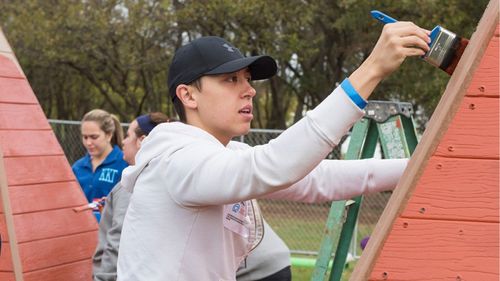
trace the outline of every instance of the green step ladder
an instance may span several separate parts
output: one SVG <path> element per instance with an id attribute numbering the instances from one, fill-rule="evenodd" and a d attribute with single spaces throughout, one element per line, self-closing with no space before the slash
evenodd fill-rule
<path id="1" fill-rule="evenodd" d="M 412 116 L 413 108 L 411 103 L 403 102 L 369 101 L 365 109 L 365 116 L 353 126 L 345 160 L 373 158 L 378 141 L 381 147 L 384 158 L 409 158 L 415 149 L 418 141 Z M 311 280 L 316 281 L 324 281 L 327 275 L 330 261 L 334 252 L 329 281 L 340 281 L 346 262 L 362 201 L 362 195 L 351 200 L 336 201 L 332 202 L 320 248 Z"/>

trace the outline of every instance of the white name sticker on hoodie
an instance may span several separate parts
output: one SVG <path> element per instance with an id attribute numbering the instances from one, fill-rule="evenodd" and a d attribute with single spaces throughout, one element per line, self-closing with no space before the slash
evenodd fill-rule
<path id="1" fill-rule="evenodd" d="M 240 235 L 243 237 L 248 238 L 250 233 L 249 228 L 250 222 L 250 218 L 248 217 L 247 202 L 239 202 L 239 203 L 227 205 L 224 206 L 224 227 L 231 231 Z"/>

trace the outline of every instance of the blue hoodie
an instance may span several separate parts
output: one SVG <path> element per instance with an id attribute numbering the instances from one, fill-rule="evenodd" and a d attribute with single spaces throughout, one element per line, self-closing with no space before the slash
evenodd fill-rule
<path id="1" fill-rule="evenodd" d="M 120 180 L 123 169 L 127 167 L 128 163 L 123 158 L 123 153 L 117 145 L 115 145 L 110 153 L 102 163 L 96 168 L 95 172 L 92 172 L 92 167 L 90 155 L 88 153 L 73 164 L 72 169 L 79 183 L 83 190 L 88 201 L 91 202 L 96 198 L 101 198 L 108 195 L 111 190 Z"/>

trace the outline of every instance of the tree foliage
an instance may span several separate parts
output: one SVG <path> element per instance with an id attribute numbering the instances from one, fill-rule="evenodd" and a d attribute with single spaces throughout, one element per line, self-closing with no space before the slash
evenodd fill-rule
<path id="1" fill-rule="evenodd" d="M 259 94 L 256 98 L 254 127 L 267 128 L 284 128 L 302 117 L 304 113 L 322 101 L 341 80 L 349 75 L 368 56 L 380 33 L 382 25 L 370 17 L 369 10 L 378 9 L 400 20 L 411 20 L 423 27 L 430 29 L 439 24 L 465 37 L 471 37 L 488 1 L 451 0 L 447 1 L 427 0 L 378 1 L 360 0 L 200 0 L 196 1 L 182 0 L 165 1 L 157 0 L 139 0 L 39 1 L 35 0 L 13 1 L 0 0 L 0 16 L 3 30 L 12 46 L 47 116 L 51 118 L 78 120 L 86 112 L 93 108 L 103 108 L 120 116 L 122 120 L 127 121 L 144 112 L 159 110 L 171 115 L 175 114 L 169 99 L 167 84 L 168 66 L 176 49 L 188 41 L 203 35 L 215 35 L 225 37 L 247 55 L 268 54 L 275 58 L 279 66 L 279 74 L 268 81 L 255 83 Z M 410 101 L 420 110 L 423 121 L 431 114 L 449 78 L 445 73 L 416 58 L 411 58 L 395 73 L 378 87 L 372 99 Z"/>

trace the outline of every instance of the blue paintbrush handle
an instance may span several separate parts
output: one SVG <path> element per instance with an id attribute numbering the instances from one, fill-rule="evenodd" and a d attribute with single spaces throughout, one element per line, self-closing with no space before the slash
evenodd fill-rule
<path id="1" fill-rule="evenodd" d="M 372 17 L 376 19 L 385 24 L 397 22 L 397 20 L 377 10 L 372 10 L 371 13 Z"/>

